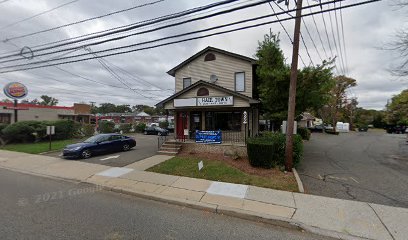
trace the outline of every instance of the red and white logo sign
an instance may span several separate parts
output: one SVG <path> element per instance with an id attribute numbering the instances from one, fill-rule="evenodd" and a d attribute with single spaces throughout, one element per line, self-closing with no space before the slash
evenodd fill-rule
<path id="1" fill-rule="evenodd" d="M 7 97 L 14 99 L 21 99 L 27 96 L 28 92 L 26 86 L 18 82 L 11 82 L 4 87 L 4 92 Z"/>

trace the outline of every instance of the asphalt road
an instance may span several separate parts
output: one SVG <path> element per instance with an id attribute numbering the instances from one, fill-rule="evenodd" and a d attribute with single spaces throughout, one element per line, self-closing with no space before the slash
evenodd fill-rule
<path id="1" fill-rule="evenodd" d="M 113 167 L 123 167 L 130 164 L 144 159 L 152 156 L 156 154 L 158 150 L 157 142 L 158 140 L 158 136 L 152 135 L 132 134 L 134 135 L 128 134 L 128 136 L 135 137 L 137 144 L 134 148 L 129 151 L 125 152 L 119 152 L 102 155 L 94 156 L 88 159 L 77 159 L 77 160 L 90 163 L 105 165 Z M 47 154 L 49 156 L 58 157 L 62 152 L 56 152 Z"/>
<path id="2" fill-rule="evenodd" d="M 22 174 L 0 169 L 0 187 L 2 191 L 0 195 L 0 235 L 2 240 L 13 239 L 70 239 L 96 239 L 100 240 L 145 239 L 246 239 L 294 239 L 298 240 L 317 239 L 328 239 L 303 232 L 244 220 L 240 219 L 148 200 L 101 190 L 94 186 L 65 182 Z"/>
<path id="3" fill-rule="evenodd" d="M 393 206 L 404 207 L 408 207 L 408 145 L 406 141 L 406 135 L 386 134 L 385 132 L 377 130 L 370 130 L 367 132 L 353 132 L 340 134 L 339 136 L 317 133 L 313 134 L 310 141 L 305 143 L 304 150 L 304 160 L 297 169 L 305 187 L 306 192 L 310 194 L 375 203 Z"/>

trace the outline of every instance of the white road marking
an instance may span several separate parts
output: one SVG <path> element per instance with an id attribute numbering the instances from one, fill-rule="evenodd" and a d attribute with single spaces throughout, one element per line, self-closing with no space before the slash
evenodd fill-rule
<path id="1" fill-rule="evenodd" d="M 357 180 L 352 177 L 349 178 L 351 179 L 357 183 L 359 183 Z"/>
<path id="2" fill-rule="evenodd" d="M 323 178 L 319 173 L 318 176 L 320 179 L 321 180 L 323 180 Z"/>
<path id="3" fill-rule="evenodd" d="M 349 179 L 345 178 L 341 178 L 332 176 L 328 176 L 329 178 L 338 180 L 342 180 L 346 181 Z"/>
<path id="4" fill-rule="evenodd" d="M 119 157 L 120 157 L 120 155 L 116 155 L 114 156 L 110 156 L 99 160 L 102 161 L 108 160 L 111 159 L 115 159 Z"/>

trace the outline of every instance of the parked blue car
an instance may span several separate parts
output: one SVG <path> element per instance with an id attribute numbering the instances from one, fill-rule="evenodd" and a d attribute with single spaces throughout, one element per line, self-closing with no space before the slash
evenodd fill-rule
<path id="1" fill-rule="evenodd" d="M 89 138 L 83 142 L 69 145 L 66 146 L 63 150 L 62 156 L 69 158 L 89 158 L 94 155 L 97 155 L 110 152 L 123 151 L 127 151 L 136 146 L 136 140 L 130 137 L 119 134 L 100 134 Z"/>

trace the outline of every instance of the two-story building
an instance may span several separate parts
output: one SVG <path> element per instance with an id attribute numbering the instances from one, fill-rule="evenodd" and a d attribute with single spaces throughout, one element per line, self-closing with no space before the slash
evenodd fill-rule
<path id="1" fill-rule="evenodd" d="M 242 141 L 245 137 L 245 129 L 247 136 L 252 136 L 258 132 L 259 107 L 259 102 L 257 99 L 256 88 L 255 59 L 212 47 L 207 47 L 170 70 L 167 73 L 175 78 L 175 94 L 157 104 L 157 106 L 163 107 L 167 110 L 173 110 L 175 113 L 175 132 L 177 138 L 194 138 L 195 134 L 195 130 L 221 130 L 224 138 L 238 138 Z"/>

